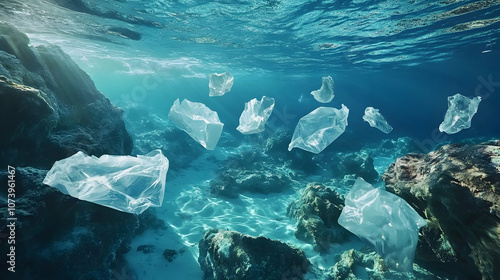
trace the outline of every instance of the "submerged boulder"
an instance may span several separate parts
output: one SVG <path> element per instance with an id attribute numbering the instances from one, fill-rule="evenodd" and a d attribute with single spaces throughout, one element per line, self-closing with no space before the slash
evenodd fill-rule
<path id="1" fill-rule="evenodd" d="M 299 199 L 290 203 L 287 209 L 288 216 L 297 220 L 297 228 L 294 235 L 299 239 L 312 244 L 317 252 L 327 252 L 332 244 L 345 242 L 351 234 L 337 223 L 338 219 L 344 206 L 343 199 L 335 191 L 320 184 L 310 183 L 302 192 Z"/>
<path id="2" fill-rule="evenodd" d="M 294 279 L 304 279 L 304 275 L 308 270 L 310 264 L 305 255 L 301 250 L 294 248 L 280 241 L 274 240 L 264 237 L 254 237 L 237 232 L 218 229 L 209 229 L 199 243 L 199 254 L 198 261 L 203 271 L 203 280 L 226 280 L 230 279 L 239 280 L 271 280 Z"/>
<path id="3" fill-rule="evenodd" d="M 238 197 L 240 193 L 247 192 L 266 194 L 273 193 L 278 193 L 290 188 L 291 180 L 288 176 L 281 174 L 273 174 L 268 171 L 242 171 L 237 173 L 231 172 L 225 172 L 218 175 L 217 178 L 210 182 L 210 191 L 212 194 L 230 198 L 234 198 Z"/>
<path id="4" fill-rule="evenodd" d="M 130 248 L 130 243 L 137 229 L 141 227 L 146 228 L 156 223 L 157 219 L 149 210 L 140 215 L 134 215 L 117 211 L 73 198 L 63 194 L 56 189 L 42 184 L 43 179 L 48 171 L 29 167 L 16 168 L 15 178 L 16 184 L 15 215 L 16 219 L 16 266 L 15 279 L 75 279 L 76 275 L 80 279 L 112 279 L 112 275 L 117 272 L 121 272 L 124 262 L 123 256 Z M 0 216 L 4 221 L 8 216 L 8 205 L 6 201 L 0 200 Z M 12 279 L 12 273 L 5 268 L 0 271 L 0 279 Z M 0 251 L 8 252 L 9 243 L 0 238 Z M 0 233 L 7 232 L 7 223 L 1 223 L 0 228 Z M 0 190 L 0 195 L 6 197 L 7 188 Z M 0 172 L 0 178 L 7 179 L 7 174 Z M 144 221 L 143 216 L 149 218 Z"/>
<path id="5" fill-rule="evenodd" d="M 328 275 L 327 279 L 332 280 L 354 280 L 359 279 L 356 273 L 356 265 L 359 271 L 359 266 L 364 268 L 368 268 L 374 275 L 382 273 L 388 270 L 386 265 L 382 258 L 377 254 L 373 252 L 369 254 L 365 254 L 355 250 L 351 249 L 352 250 L 344 251 L 338 258 L 336 264 L 329 269 Z"/>
<path id="6" fill-rule="evenodd" d="M 288 147 L 292 136 L 292 132 L 287 130 L 281 129 L 277 129 L 273 134 L 265 139 L 262 139 L 261 143 L 263 144 L 262 149 L 263 153 L 275 160 L 281 162 L 285 161 L 290 163 L 290 167 L 295 170 L 300 171 L 307 174 L 311 174 L 319 169 L 317 164 L 313 160 L 314 154 L 308 152 L 301 149 L 294 149 L 288 152 Z"/>
<path id="7" fill-rule="evenodd" d="M 430 280 L 439 279 L 433 274 L 415 264 L 413 272 L 409 273 L 398 272 L 390 269 L 379 255 L 374 252 L 358 251 L 352 249 L 343 252 L 338 258 L 336 264 L 329 269 L 326 280 L 348 280 L 367 279 L 371 280 L 390 279 L 401 279 L 424 280 Z"/>
<path id="8" fill-rule="evenodd" d="M 294 181 L 293 178 L 294 176 L 293 171 L 286 167 L 282 163 L 277 164 L 264 155 L 253 150 L 252 152 L 245 152 L 240 155 L 230 157 L 222 163 L 216 176 L 210 183 L 210 193 L 219 196 L 229 198 L 238 198 L 240 193 L 247 192 L 258 193 L 262 194 L 279 193 L 291 188 Z"/>
<path id="9" fill-rule="evenodd" d="M 345 177 L 347 175 L 354 175 L 358 177 L 361 177 L 365 180 L 370 183 L 374 183 L 378 181 L 379 175 L 374 166 L 374 160 L 366 150 L 362 150 L 358 152 L 354 152 L 338 153 L 330 155 L 331 167 L 334 177 L 341 178 Z"/>
<path id="10" fill-rule="evenodd" d="M 459 275 L 459 279 L 500 279 L 500 140 L 475 145 L 461 144 L 446 145 L 435 151 L 428 154 L 409 154 L 400 158 L 392 164 L 383 176 L 388 191 L 393 192 L 405 199 L 422 216 L 428 220 L 428 226 L 422 231 L 416 254 L 416 259 L 455 275 Z"/>
<path id="11" fill-rule="evenodd" d="M 100 92 L 96 88 L 90 77 L 57 46 L 43 46 L 31 47 L 27 36 L 8 24 L 0 24 L 0 126 L 6 133 L 0 134 L 0 162 L 5 165 L 9 164 L 19 166 L 34 166 L 48 169 L 54 161 L 67 157 L 81 150 L 91 155 L 114 154 L 130 154 L 132 147 L 132 140 L 125 127 L 122 116 L 122 110 L 116 107 Z"/>
<path id="12" fill-rule="evenodd" d="M 156 149 L 161 149 L 162 153 L 169 159 L 170 165 L 169 170 L 179 170 L 187 168 L 191 162 L 203 154 L 205 150 L 198 142 L 192 141 L 192 138 L 188 134 L 169 123 L 168 119 L 163 119 L 162 117 L 148 109 L 148 107 L 142 105 L 127 108 L 125 115 L 125 119 L 134 121 L 127 123 L 127 128 L 133 136 L 134 144 L 133 155 L 144 155 Z"/>

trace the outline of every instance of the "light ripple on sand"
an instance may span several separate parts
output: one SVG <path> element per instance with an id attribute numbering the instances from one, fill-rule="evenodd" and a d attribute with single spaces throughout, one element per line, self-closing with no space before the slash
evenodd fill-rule
<path id="1" fill-rule="evenodd" d="M 235 153 L 227 149 L 219 149 L 205 154 L 192 163 L 192 167 L 177 173 L 173 176 L 167 176 L 167 186 L 165 196 L 164 206 L 157 210 L 157 216 L 165 221 L 168 227 L 167 231 L 159 230 L 149 230 L 132 241 L 132 250 L 125 256 L 132 268 L 137 271 L 139 279 L 157 280 L 165 279 L 165 275 L 169 275 L 169 279 L 200 280 L 202 274 L 197 261 L 198 255 L 198 243 L 208 229 L 213 228 L 218 228 L 236 231 L 254 236 L 263 236 L 285 242 L 303 250 L 311 262 L 320 269 L 327 269 L 335 264 L 334 256 L 340 254 L 345 250 L 353 248 L 360 249 L 363 244 L 356 240 L 340 245 L 333 245 L 330 254 L 320 255 L 314 251 L 313 246 L 295 238 L 296 222 L 287 217 L 286 209 L 290 201 L 297 199 L 298 195 L 297 189 L 283 193 L 266 195 L 246 193 L 242 194 L 236 199 L 225 199 L 212 196 L 208 191 L 210 180 L 215 176 L 217 169 L 216 164 L 208 164 L 208 157 L 225 158 L 228 153 Z M 178 255 L 172 263 L 168 263 L 162 254 L 166 248 L 176 250 L 185 249 L 185 253 Z M 152 244 L 156 246 L 155 252 L 151 254 L 145 254 L 136 251 L 136 247 L 143 244 Z M 315 279 L 314 275 L 306 279 Z"/>

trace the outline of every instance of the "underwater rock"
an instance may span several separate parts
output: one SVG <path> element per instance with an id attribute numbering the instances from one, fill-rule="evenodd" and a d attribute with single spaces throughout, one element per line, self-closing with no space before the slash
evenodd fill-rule
<path id="1" fill-rule="evenodd" d="M 144 245 L 140 245 L 137 247 L 137 251 L 142 252 L 145 254 L 149 254 L 155 251 L 155 245 L 147 244 L 142 244 Z"/>
<path id="2" fill-rule="evenodd" d="M 30 166 L 48 168 L 57 160 L 67 157 L 81 150 L 89 154 L 99 156 L 103 154 L 130 154 L 132 147 L 132 140 L 125 127 L 122 116 L 122 110 L 116 107 L 100 92 L 96 88 L 90 77 L 73 62 L 69 56 L 56 46 L 44 46 L 30 47 L 28 37 L 10 25 L 0 24 L 0 125 L 6 133 L 0 134 L 0 163 L 18 166 Z"/>
<path id="3" fill-rule="evenodd" d="M 405 272 L 413 270 L 413 260 L 418 240 L 418 236 L 420 227 L 425 226 L 426 222 L 411 206 L 398 196 L 381 189 L 375 188 L 361 178 L 358 179 L 348 194 L 345 199 L 345 205 L 339 218 L 338 223 L 345 228 L 358 236 L 364 242 L 374 247 L 375 251 L 381 255 L 389 266 L 395 270 Z"/>
<path id="4" fill-rule="evenodd" d="M 292 171 L 287 173 L 285 168 L 282 163 L 277 164 L 271 161 L 266 157 L 258 153 L 253 152 L 246 153 L 228 158 L 220 167 L 215 179 L 210 182 L 210 193 L 218 196 L 230 198 L 237 198 L 242 192 L 248 192 L 265 194 L 282 192 L 287 189 L 291 188 L 293 182 L 292 177 Z"/>
<path id="5" fill-rule="evenodd" d="M 273 134 L 265 138 L 264 141 L 263 152 L 267 155 L 283 159 L 287 157 L 289 153 L 287 149 L 289 145 L 292 135 L 291 131 L 283 129 L 277 129 Z"/>
<path id="6" fill-rule="evenodd" d="M 262 139 L 263 146 L 262 147 L 263 153 L 278 162 L 286 162 L 293 169 L 307 174 L 311 174 L 315 172 L 319 169 L 318 165 L 312 160 L 315 155 L 303 150 L 299 149 L 288 151 L 288 147 L 292 136 L 292 132 L 288 130 L 278 129 L 264 139 Z"/>
<path id="7" fill-rule="evenodd" d="M 326 107 L 320 107 L 300 119 L 296 127 L 290 144 L 288 148 L 289 151 L 294 148 L 298 148 L 317 154 L 323 150 L 342 134 L 348 124 L 347 119 L 349 111 L 347 107 L 342 104 L 342 109 L 338 109 Z"/>
<path id="8" fill-rule="evenodd" d="M 351 249 L 352 250 L 345 251 L 339 256 L 335 265 L 330 267 L 327 279 L 332 280 L 356 280 L 361 278 L 355 274 L 356 266 L 358 266 L 359 271 L 359 266 L 363 267 L 368 271 L 370 271 L 374 274 L 380 274 L 388 270 L 386 265 L 382 258 L 376 253 L 365 254 L 355 250 Z M 369 279 L 386 279 L 384 278 L 374 278 L 370 277 Z"/>
<path id="9" fill-rule="evenodd" d="M 198 261 L 203 271 L 203 280 L 218 280 L 227 279 L 250 280 L 263 280 L 304 279 L 304 275 L 308 270 L 310 264 L 305 255 L 301 250 L 294 248 L 280 241 L 270 239 L 262 236 L 254 237 L 237 232 L 218 229 L 209 229 L 199 243 L 199 254 Z"/>
<path id="10" fill-rule="evenodd" d="M 68 158 L 56 162 L 43 181 L 43 183 L 56 188 L 62 192 L 79 199 L 84 200 L 125 212 L 139 214 L 149 207 L 160 207 L 163 201 L 166 176 L 168 169 L 168 159 L 162 155 L 161 150 L 156 150 L 144 156 L 139 155 L 135 157 L 129 156 L 114 156 L 104 155 L 99 158 L 79 152 Z"/>
<path id="11" fill-rule="evenodd" d="M 372 107 L 367 107 L 365 110 L 363 118 L 364 121 L 368 122 L 371 127 L 374 127 L 387 134 L 389 134 L 393 129 L 387 122 L 383 116 L 379 113 L 379 109 L 376 109 Z"/>
<path id="12" fill-rule="evenodd" d="M 168 119 L 164 119 L 144 106 L 135 106 L 126 109 L 124 117 L 129 120 L 132 119 L 135 121 L 127 123 L 127 128 L 134 137 L 134 147 L 132 151 L 132 155 L 144 155 L 155 149 L 161 149 L 162 153 L 169 159 L 169 170 L 179 170 L 187 168 L 191 163 L 194 160 L 204 153 L 205 149 L 191 138 L 188 134 L 169 123 Z"/>
<path id="13" fill-rule="evenodd" d="M 211 194 L 232 198 L 238 197 L 240 193 L 247 192 L 266 194 L 283 192 L 285 190 L 289 188 L 291 181 L 289 177 L 281 174 L 273 174 L 268 171 L 257 171 L 253 171 L 231 172 L 232 171 L 225 172 L 217 176 L 218 177 L 210 182 L 210 190 Z"/>
<path id="14" fill-rule="evenodd" d="M 251 100 L 245 104 L 245 108 L 241 115 L 239 119 L 239 125 L 236 129 L 243 134 L 254 134 L 262 132 L 265 130 L 265 125 L 271 114 L 274 108 L 275 102 L 274 98 L 263 96 L 261 100 L 259 101 L 255 98 Z"/>
<path id="15" fill-rule="evenodd" d="M 341 168 L 344 175 L 355 175 L 362 178 L 366 181 L 370 183 L 374 183 L 378 181 L 379 175 L 374 166 L 374 162 L 373 158 L 369 155 L 367 151 L 363 150 L 358 152 L 348 153 L 339 153 L 340 160 L 338 165 L 337 163 L 335 168 Z"/>
<path id="16" fill-rule="evenodd" d="M 328 251 L 331 244 L 345 242 L 348 238 L 350 233 L 339 225 L 337 221 L 341 213 L 344 203 L 343 199 L 335 191 L 320 184 L 314 183 L 310 183 L 302 192 L 300 198 L 290 203 L 286 210 L 288 216 L 297 220 L 297 228 L 295 232 L 296 238 L 312 244 L 315 250 L 323 253 Z"/>
<path id="17" fill-rule="evenodd" d="M 429 227 L 422 231 L 416 258 L 420 261 L 448 272 L 453 275 L 460 275 L 460 279 L 500 279 L 500 140 L 475 145 L 461 144 L 446 145 L 428 154 L 409 154 L 400 158 L 392 164 L 383 176 L 388 191 L 394 192 L 410 203 L 417 211 L 429 221 Z"/>
<path id="18" fill-rule="evenodd" d="M 434 280 L 439 278 L 435 275 L 415 264 L 413 265 L 414 270 L 410 273 L 403 273 L 395 271 L 389 268 L 381 257 L 374 252 L 357 251 L 353 249 L 343 252 L 338 258 L 336 264 L 330 268 L 326 279 L 331 280 L 350 280 L 367 279 L 371 280 L 392 279 Z"/>
<path id="19" fill-rule="evenodd" d="M 218 175 L 215 179 L 210 181 L 209 188 L 210 193 L 214 195 L 229 198 L 238 198 L 241 191 L 236 183 L 236 181 L 229 173 L 223 173 Z"/>
<path id="20" fill-rule="evenodd" d="M 134 232 L 138 235 L 144 233 L 147 229 L 158 230 L 167 230 L 168 228 L 165 223 L 165 221 L 161 219 L 156 215 L 156 211 L 155 208 L 148 208 L 147 210 L 138 215 L 139 221 L 139 227 Z"/>
<path id="21" fill-rule="evenodd" d="M 81 279 L 112 279 L 112 272 L 124 263 L 123 255 L 130 249 L 131 241 L 139 224 L 139 215 L 133 215 L 79 200 L 63 194 L 56 189 L 42 184 L 43 179 L 48 171 L 28 167 L 26 168 L 16 168 L 16 205 L 15 209 L 16 225 L 16 266 L 15 279 L 74 279 L 76 274 Z M 0 200 L 0 218 L 5 221 L 8 216 L 8 208 L 7 201 Z M 11 279 L 12 275 L 3 275 L 6 273 L 13 274 L 2 268 L 0 272 L 0 279 Z M 0 251 L 7 252 L 10 245 L 6 242 L 0 242 Z M 0 232 L 7 232 L 7 223 L 1 223 Z M 1 188 L 0 195 L 6 196 L 7 188 Z M 0 170 L 0 178 L 7 179 L 7 175 Z"/>
<path id="22" fill-rule="evenodd" d="M 320 89 L 318 90 L 312 91 L 311 93 L 318 102 L 325 103 L 329 103 L 334 97 L 334 92 L 333 88 L 334 82 L 331 76 L 326 76 L 328 77 L 322 77 L 322 85 Z"/>
<path id="23" fill-rule="evenodd" d="M 195 140 L 208 150 L 214 150 L 222 133 L 223 127 L 224 124 L 220 122 L 217 112 L 210 110 L 207 106 L 202 103 L 194 102 L 185 99 L 180 103 L 178 98 L 171 108 L 168 116 L 171 121 L 180 129 L 186 132 Z"/>
<path id="24" fill-rule="evenodd" d="M 165 249 L 163 253 L 164 258 L 169 262 L 173 262 L 173 261 L 176 257 L 178 253 L 177 251 L 170 249 Z"/>
<path id="25" fill-rule="evenodd" d="M 457 93 L 457 94 L 448 97 L 448 109 L 445 116 L 444 121 L 440 124 L 439 129 L 440 132 L 445 132 L 448 134 L 454 134 L 464 129 L 470 128 L 472 118 L 477 111 L 481 98 L 480 96 L 477 96 L 472 99 L 469 98 Z"/>
<path id="26" fill-rule="evenodd" d="M 134 148 L 132 152 L 134 154 L 145 154 L 152 150 L 159 147 L 162 152 L 169 160 L 169 170 L 181 170 L 189 167 L 193 160 L 197 159 L 206 150 L 191 138 L 188 134 L 183 131 L 178 129 L 174 126 L 168 125 L 167 127 L 163 127 L 158 130 L 148 131 L 143 131 L 134 135 Z M 130 132 L 135 132 L 129 128 Z"/>
<path id="27" fill-rule="evenodd" d="M 217 73 L 212 73 L 209 78 L 209 96 L 221 96 L 230 91 L 232 87 L 234 82 L 234 78 L 233 77 L 229 72 L 219 74 Z"/>
<path id="28" fill-rule="evenodd" d="M 324 155 L 324 157 L 317 156 L 319 161 L 323 160 L 326 164 L 324 168 L 332 170 L 332 174 L 334 178 L 342 178 L 348 175 L 354 175 L 357 177 L 362 177 L 366 181 L 370 183 L 375 183 L 379 180 L 379 175 L 374 166 L 374 160 L 366 150 L 362 150 L 358 152 L 329 153 Z M 323 158 L 326 157 L 327 159 Z"/>

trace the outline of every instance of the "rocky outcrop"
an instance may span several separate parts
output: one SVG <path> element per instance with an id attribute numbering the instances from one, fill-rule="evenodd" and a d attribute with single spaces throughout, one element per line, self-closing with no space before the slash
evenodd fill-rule
<path id="1" fill-rule="evenodd" d="M 420 154 L 409 154 L 400 158 L 391 165 L 383 177 L 388 191 L 392 191 L 406 200 L 420 215 L 428 220 L 428 226 L 422 229 L 416 254 L 416 259 L 436 268 L 458 275 L 459 279 L 500 279 L 500 140 L 476 145 L 460 144 L 447 145 L 426 155 Z"/>
<path id="2" fill-rule="evenodd" d="M 287 210 L 288 216 L 297 220 L 297 228 L 294 235 L 299 239 L 312 244 L 317 252 L 327 252 L 332 244 L 345 242 L 351 234 L 337 223 L 338 219 L 342 211 L 344 204 L 344 200 L 334 191 L 320 184 L 310 183 L 302 192 L 300 198 L 289 205 Z"/>
<path id="3" fill-rule="evenodd" d="M 128 273 L 125 268 L 126 264 L 123 256 L 130 248 L 131 241 L 134 237 L 147 229 L 166 229 L 164 222 L 156 217 L 155 209 L 149 209 L 139 215 L 135 215 L 118 211 L 88 202 L 76 199 L 42 183 L 47 171 L 33 168 L 16 168 L 15 178 L 15 208 L 14 215 L 17 219 L 15 231 L 16 239 L 16 266 L 15 279 L 75 279 L 75 274 L 80 279 L 105 280 L 112 279 L 112 275 L 118 274 L 124 276 Z M 0 228 L 0 252 L 8 252 L 9 245 L 2 237 L 10 231 L 7 227 L 7 223 L 1 223 Z M 0 217 L 5 221 L 9 214 L 7 201 L 0 200 Z M 11 273 L 4 267 L 0 272 L 0 279 L 11 279 L 7 273 Z M 0 171 L 0 180 L 7 182 L 7 173 Z M 0 196 L 7 197 L 6 188 L 0 191 Z"/>
<path id="4" fill-rule="evenodd" d="M 230 198 L 237 198 L 241 193 L 246 192 L 265 194 L 282 192 L 291 188 L 294 181 L 294 172 L 290 169 L 284 166 L 283 163 L 277 163 L 265 155 L 254 151 L 250 151 L 228 158 L 226 161 L 222 162 L 218 172 L 216 178 L 210 182 L 210 193 L 219 196 Z"/>
<path id="5" fill-rule="evenodd" d="M 350 280 L 367 279 L 371 280 L 390 279 L 403 279 L 430 280 L 439 279 L 433 274 L 419 267 L 418 265 L 414 264 L 414 271 L 410 273 L 405 273 L 399 272 L 389 269 L 383 259 L 377 254 L 374 252 L 357 251 L 352 249 L 351 250 L 345 251 L 339 256 L 336 264 L 329 269 L 326 280 Z"/>
<path id="6" fill-rule="evenodd" d="M 181 254 L 181 255 L 185 252 L 185 248 L 182 248 L 178 251 L 171 249 L 165 249 L 163 253 L 163 257 L 170 263 L 174 261 L 179 254 Z"/>
<path id="7" fill-rule="evenodd" d="M 144 155 L 156 149 L 160 148 L 165 156 L 169 159 L 170 165 L 170 170 L 181 170 L 187 168 L 191 163 L 195 159 L 202 155 L 205 149 L 195 141 L 185 132 L 173 126 L 156 114 L 151 112 L 148 108 L 136 106 L 126 108 L 126 119 L 135 121 L 127 123 L 127 127 L 134 137 L 134 148 L 132 152 L 134 154 Z"/>
<path id="8" fill-rule="evenodd" d="M 334 162 L 331 166 L 333 174 L 333 177 L 341 178 L 347 175 L 354 175 L 357 177 L 362 177 L 366 181 L 370 183 L 374 183 L 378 181 L 379 175 L 374 167 L 374 163 L 373 158 L 369 155 L 367 151 L 363 150 L 358 152 L 346 153 L 338 153 L 331 156 L 329 162 Z"/>
<path id="9" fill-rule="evenodd" d="M 114 106 L 103 94 L 98 91 L 89 76 L 82 70 L 57 46 L 44 46 L 30 47 L 28 37 L 9 25 L 0 24 L 0 126 L 4 132 L 0 136 L 0 161 L 1 165 L 27 166 L 50 168 L 54 162 L 82 150 L 89 154 L 99 156 L 103 154 L 130 154 L 132 147 L 132 140 L 125 128 L 122 117 L 122 110 Z"/>
<path id="10" fill-rule="evenodd" d="M 111 279 L 112 270 L 122 265 L 121 257 L 128 249 L 135 230 L 139 225 L 137 216 L 117 211 L 73 198 L 41 183 L 47 171 L 28 167 L 16 169 L 15 180 L 15 186 L 16 194 L 14 215 L 17 219 L 15 223 L 16 279 L 73 279 L 75 275 L 79 275 L 80 279 Z M 0 214 L 5 221 L 8 216 L 7 203 L 2 200 L 0 204 Z M 7 252 L 8 244 L 0 238 L 0 251 Z M 0 226 L 1 233 L 6 232 L 6 222 Z M 0 278 L 5 279 L 11 279 L 2 276 L 8 269 L 1 269 Z M 7 178 L 7 174 L 0 174 L 2 180 Z"/>
<path id="11" fill-rule="evenodd" d="M 237 198 L 241 192 L 249 192 L 265 194 L 282 192 L 290 187 L 292 180 L 287 176 L 282 174 L 269 172 L 270 171 L 244 171 L 232 172 L 229 170 L 221 174 L 214 180 L 210 181 L 210 191 L 212 194 L 229 198 Z"/>
<path id="12" fill-rule="evenodd" d="M 199 256 L 198 261 L 203 271 L 203 280 L 271 280 L 294 279 L 304 279 L 304 274 L 309 270 L 309 262 L 303 252 L 279 241 L 269 239 L 265 237 L 254 237 L 233 231 L 229 231 L 218 229 L 212 229 L 207 231 L 199 244 Z"/>
<path id="13" fill-rule="evenodd" d="M 261 138 L 257 144 L 262 144 L 262 152 L 278 162 L 282 162 L 286 161 L 290 168 L 303 172 L 305 174 L 312 174 L 318 171 L 319 167 L 316 162 L 313 161 L 314 154 L 300 149 L 294 149 L 288 152 L 288 147 L 292 138 L 292 131 L 289 131 L 281 129 L 277 129 L 272 135 L 263 134 L 258 137 L 267 137 L 264 139 Z"/>
<path id="14" fill-rule="evenodd" d="M 80 279 L 108 279 L 131 276 L 123 256 L 129 249 L 131 240 L 136 234 L 150 227 L 166 227 L 150 209 L 139 216 L 121 212 L 74 198 L 42 183 L 47 171 L 55 161 L 68 157 L 81 150 L 91 155 L 114 154 L 129 154 L 132 149 L 132 140 L 125 127 L 122 117 L 122 110 L 112 105 L 106 97 L 98 91 L 90 77 L 73 62 L 69 56 L 56 46 L 43 46 L 31 47 L 27 36 L 7 24 L 0 24 L 0 126 L 4 133 L 0 134 L 0 164 L 16 167 L 15 179 L 16 255 L 16 279 L 74 279 L 75 274 Z M 7 252 L 9 244 L 2 238 L 9 230 L 4 222 L 0 227 L 0 251 Z M 5 220 L 9 214 L 7 201 L 0 199 L 0 216 Z M 7 273 L 7 269 L 1 269 L 0 279 L 9 279 Z M 7 173 L 0 169 L 0 180 L 7 182 Z M 1 188 L 0 197 L 7 197 L 7 188 Z"/>

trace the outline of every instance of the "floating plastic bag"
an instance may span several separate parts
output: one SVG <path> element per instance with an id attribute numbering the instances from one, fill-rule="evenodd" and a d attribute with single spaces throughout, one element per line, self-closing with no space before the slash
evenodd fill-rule
<path id="1" fill-rule="evenodd" d="M 330 76 L 326 76 L 328 77 L 322 77 L 322 85 L 320 89 L 318 90 L 312 91 L 311 93 L 317 101 L 323 103 L 327 103 L 331 102 L 334 97 L 334 92 L 333 87 L 334 83 L 332 77 Z"/>
<path id="2" fill-rule="evenodd" d="M 448 134 L 454 134 L 464 129 L 470 128 L 472 118 L 477 111 L 481 99 L 482 98 L 478 96 L 472 99 L 469 98 L 457 93 L 457 94 L 448 97 L 448 109 L 445 116 L 444 121 L 440 124 L 439 129 L 440 132 L 445 132 Z"/>
<path id="3" fill-rule="evenodd" d="M 243 134 L 254 134 L 262 132 L 265 130 L 265 124 L 269 118 L 274 108 L 275 103 L 274 99 L 269 97 L 263 96 L 259 102 L 256 98 L 251 100 L 245 104 L 245 108 L 241 115 L 239 119 L 239 125 L 236 129 Z"/>
<path id="4" fill-rule="evenodd" d="M 220 122 L 217 112 L 211 110 L 202 103 L 194 102 L 185 99 L 180 103 L 178 98 L 171 108 L 168 116 L 171 121 L 180 129 L 187 133 L 204 147 L 209 150 L 214 150 L 222 133 L 223 127 L 224 124 Z"/>
<path id="5" fill-rule="evenodd" d="M 348 124 L 347 121 L 349 111 L 347 107 L 342 104 L 342 109 L 338 109 L 326 107 L 320 107 L 300 119 L 296 127 L 290 144 L 288 149 L 289 151 L 295 148 L 299 148 L 317 154 L 323 150 L 342 134 Z"/>
<path id="6" fill-rule="evenodd" d="M 211 74 L 209 78 L 209 96 L 221 96 L 230 91 L 232 87 L 234 82 L 234 78 L 233 77 L 229 72 L 225 72 L 220 74 L 216 73 Z"/>
<path id="7" fill-rule="evenodd" d="M 391 132 L 393 129 L 387 122 L 383 116 L 379 113 L 379 110 L 372 107 L 367 107 L 365 110 L 363 118 L 364 121 L 368 122 L 371 127 L 374 127 L 387 134 Z"/>
<path id="8" fill-rule="evenodd" d="M 396 195 L 379 188 L 375 188 L 359 177 L 345 199 L 345 205 L 339 218 L 338 223 L 351 232 L 355 234 L 366 243 L 370 244 L 374 248 L 376 252 L 382 256 L 387 264 L 396 270 L 405 272 L 413 270 L 413 261 L 418 238 L 419 229 L 426 225 L 426 221 L 405 201 Z"/>
<path id="9" fill-rule="evenodd" d="M 158 149 L 144 156 L 140 155 L 136 157 L 130 156 L 124 156 L 102 155 L 101 157 L 89 156 L 80 151 L 72 156 L 56 162 L 46 176 L 43 183 L 56 188 L 62 192 L 77 198 L 128 213 L 140 214 L 149 207 L 161 207 L 164 196 L 166 175 L 169 167 L 169 161 Z"/>

